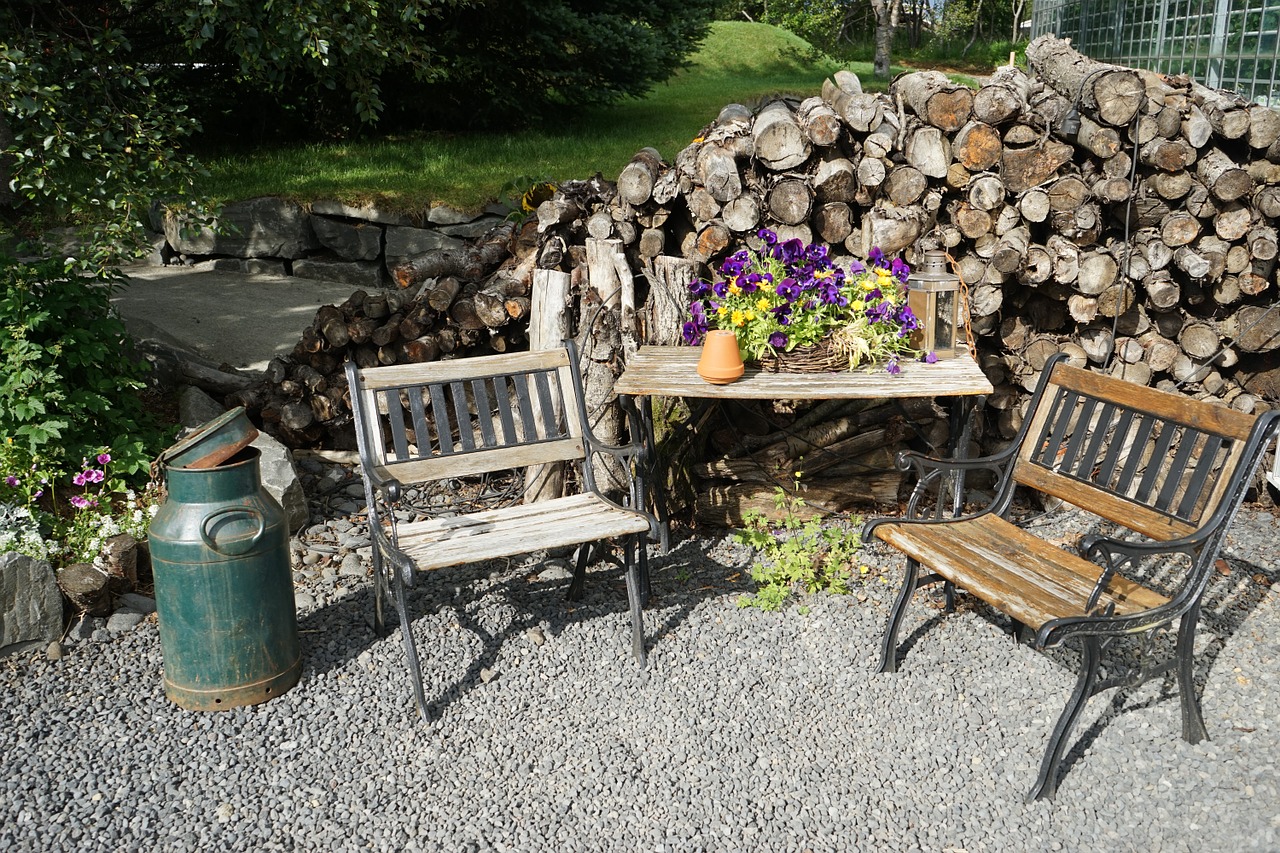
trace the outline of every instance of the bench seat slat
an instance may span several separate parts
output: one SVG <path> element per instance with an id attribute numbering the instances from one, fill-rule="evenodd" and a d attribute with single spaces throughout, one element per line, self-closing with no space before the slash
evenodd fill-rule
<path id="1" fill-rule="evenodd" d="M 1102 568 L 1098 565 L 1048 543 L 1017 526 L 992 514 L 973 519 L 937 524 L 888 523 L 875 528 L 875 535 L 927 566 L 931 570 L 1035 630 L 1053 618 L 1085 615 L 1084 607 Z M 1114 578 L 1099 603 L 1102 607 L 1114 602 L 1117 615 L 1136 613 L 1167 603 L 1166 597 L 1118 575 Z"/>
<path id="2" fill-rule="evenodd" d="M 647 531 L 650 525 L 642 515 L 614 506 L 592 493 L 452 517 L 398 525 L 399 545 L 421 570 L 430 570 L 545 548 L 612 538 Z"/>

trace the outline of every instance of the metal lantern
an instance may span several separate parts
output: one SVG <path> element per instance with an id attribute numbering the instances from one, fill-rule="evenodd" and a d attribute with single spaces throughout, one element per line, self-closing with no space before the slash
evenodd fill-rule
<path id="1" fill-rule="evenodd" d="M 962 338 L 959 326 L 959 278 L 948 271 L 946 254 L 942 251 L 932 250 L 925 252 L 921 261 L 908 278 L 908 305 L 921 326 L 912 334 L 912 345 L 923 352 L 934 353 L 940 358 L 954 357 L 962 348 Z"/>

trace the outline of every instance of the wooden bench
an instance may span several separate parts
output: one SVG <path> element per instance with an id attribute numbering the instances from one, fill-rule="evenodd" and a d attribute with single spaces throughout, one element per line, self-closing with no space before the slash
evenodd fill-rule
<path id="1" fill-rule="evenodd" d="M 622 539 L 633 640 L 633 653 L 642 666 L 646 663 L 640 610 L 649 588 L 643 538 L 658 536 L 657 521 L 642 508 L 641 485 L 631 476 L 624 506 L 608 498 L 597 488 L 592 455 L 604 453 L 623 458 L 626 477 L 643 451 L 639 442 L 618 448 L 598 442 L 589 429 L 577 356 L 572 341 L 552 350 L 362 369 L 349 361 L 346 366 L 369 516 L 375 593 L 375 627 L 382 632 L 384 599 L 397 609 L 418 710 L 427 715 L 419 661 L 407 611 L 405 589 L 413 585 L 415 571 L 432 570 L 543 549 Z M 580 494 L 444 515 L 405 522 L 396 518 L 406 488 L 558 463 L 574 465 Z M 580 546 L 570 596 L 580 593 L 590 548 Z M 641 435 L 633 424 L 630 435 Z"/>
<path id="2" fill-rule="evenodd" d="M 879 518 L 865 524 L 864 537 L 876 536 L 906 554 L 906 572 L 883 638 L 880 672 L 896 672 L 898 631 L 914 592 L 920 585 L 942 582 L 949 611 L 957 588 L 973 594 L 1013 620 L 1018 636 L 1041 650 L 1076 636 L 1083 646 L 1078 682 L 1052 732 L 1030 800 L 1055 795 L 1059 763 L 1070 731 L 1090 696 L 1111 687 L 1135 685 L 1175 670 L 1181 698 L 1183 737 L 1192 744 L 1208 737 L 1193 684 L 1193 647 L 1200 602 L 1228 526 L 1241 504 L 1260 456 L 1280 424 L 1280 411 L 1253 416 L 1068 366 L 1059 356 L 1046 365 L 1017 438 L 1003 453 L 966 461 L 940 461 L 909 453 L 900 456 L 898 466 L 919 476 L 903 518 Z M 1037 537 L 1010 520 L 1015 487 L 1026 486 L 1090 512 L 1111 529 L 1083 537 L 1078 555 Z M 960 515 L 943 495 L 964 472 L 993 471 L 998 485 L 989 506 Z M 1137 670 L 1098 680 L 1103 650 L 1120 638 L 1142 639 L 1142 664 Z M 1152 635 L 1169 629 L 1179 622 L 1173 652 L 1156 661 Z"/>

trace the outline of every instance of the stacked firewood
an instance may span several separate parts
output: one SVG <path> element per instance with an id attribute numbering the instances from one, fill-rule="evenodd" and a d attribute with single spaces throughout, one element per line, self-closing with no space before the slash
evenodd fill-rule
<path id="1" fill-rule="evenodd" d="M 886 95 L 864 93 L 856 76 L 841 72 L 824 84 L 821 96 L 802 101 L 774 100 L 755 112 L 732 104 L 669 164 L 647 148 L 623 168 L 614 198 L 590 220 L 606 225 L 593 235 L 617 237 L 660 289 L 670 277 L 672 254 L 691 267 L 674 278 L 713 274 L 713 264 L 741 245 L 753 245 L 758 227 L 862 257 L 874 246 L 912 258 L 920 249 L 945 248 L 966 284 L 970 322 L 982 365 L 996 386 L 997 433 L 1007 440 L 1018 428 L 1028 392 L 1049 356 L 1064 351 L 1076 362 L 1252 411 L 1276 395 L 1280 310 L 1275 311 L 1277 240 L 1275 218 L 1280 212 L 1280 112 L 1189 81 L 1095 62 L 1048 35 L 1028 46 L 1031 76 L 1016 67 L 1001 68 L 978 90 L 955 85 L 938 72 L 915 72 L 897 78 Z M 648 336 L 669 343 L 678 304 Z"/>
<path id="2" fill-rule="evenodd" d="M 264 383 L 232 393 L 232 402 L 244 406 L 270 431 L 294 447 L 352 448 L 354 442 L 350 397 L 343 370 L 347 359 L 362 367 L 423 362 L 472 354 L 512 351 L 527 348 L 527 329 L 536 245 L 531 227 L 526 233 L 506 222 L 461 250 L 451 249 L 412 257 L 392 270 L 397 289 L 370 293 L 359 289 L 340 305 L 321 306 L 290 355 L 269 362 Z"/>
<path id="3" fill-rule="evenodd" d="M 518 240 L 511 232 L 460 252 L 437 252 L 411 259 L 395 272 L 403 304 L 382 293 L 322 312 L 293 355 L 276 368 L 261 414 L 297 441 L 342 441 L 328 423 L 347 429 L 336 370 L 348 352 L 359 363 L 420 360 L 574 334 L 600 377 L 588 380 L 601 407 L 609 400 L 608 379 L 636 343 L 677 343 L 693 277 L 711 277 L 726 254 L 756 243 L 758 228 L 832 247 L 834 253 L 864 257 L 873 246 L 911 261 L 921 249 L 946 248 L 966 286 L 968 318 L 980 363 L 996 387 L 984 450 L 1012 437 L 1045 360 L 1061 351 L 1080 364 L 1251 411 L 1273 405 L 1280 390 L 1280 310 L 1274 311 L 1280 194 L 1280 113 L 1189 81 L 1095 62 L 1047 35 L 1026 50 L 1032 72 L 1002 67 L 978 90 L 955 85 L 939 72 L 900 75 L 885 94 L 864 93 L 855 74 L 839 72 L 812 99 L 774 99 L 755 110 L 731 104 L 669 163 L 654 148 L 639 151 L 616 180 L 571 181 L 541 206 Z M 939 431 L 926 418 L 918 429 L 893 435 L 934 441 Z M 731 466 L 712 461 L 703 474 L 742 482 Z M 387 313 L 372 318 L 365 301 Z M 540 302 L 556 315 L 537 317 Z"/>

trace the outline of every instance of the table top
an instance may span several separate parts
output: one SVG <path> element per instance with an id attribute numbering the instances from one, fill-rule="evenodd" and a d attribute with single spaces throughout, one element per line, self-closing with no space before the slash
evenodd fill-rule
<path id="1" fill-rule="evenodd" d="M 852 371 L 813 373 L 772 373 L 748 366 L 740 379 L 730 384 L 718 385 L 706 382 L 695 372 L 702 348 L 678 346 L 642 346 L 627 365 L 622 375 L 614 384 L 615 394 L 630 396 L 673 396 L 721 399 L 861 399 L 895 397 L 927 397 L 981 395 L 992 393 L 994 387 L 971 357 L 962 355 L 929 364 L 922 362 L 902 362 L 900 374 L 891 375 L 880 366 Z"/>

